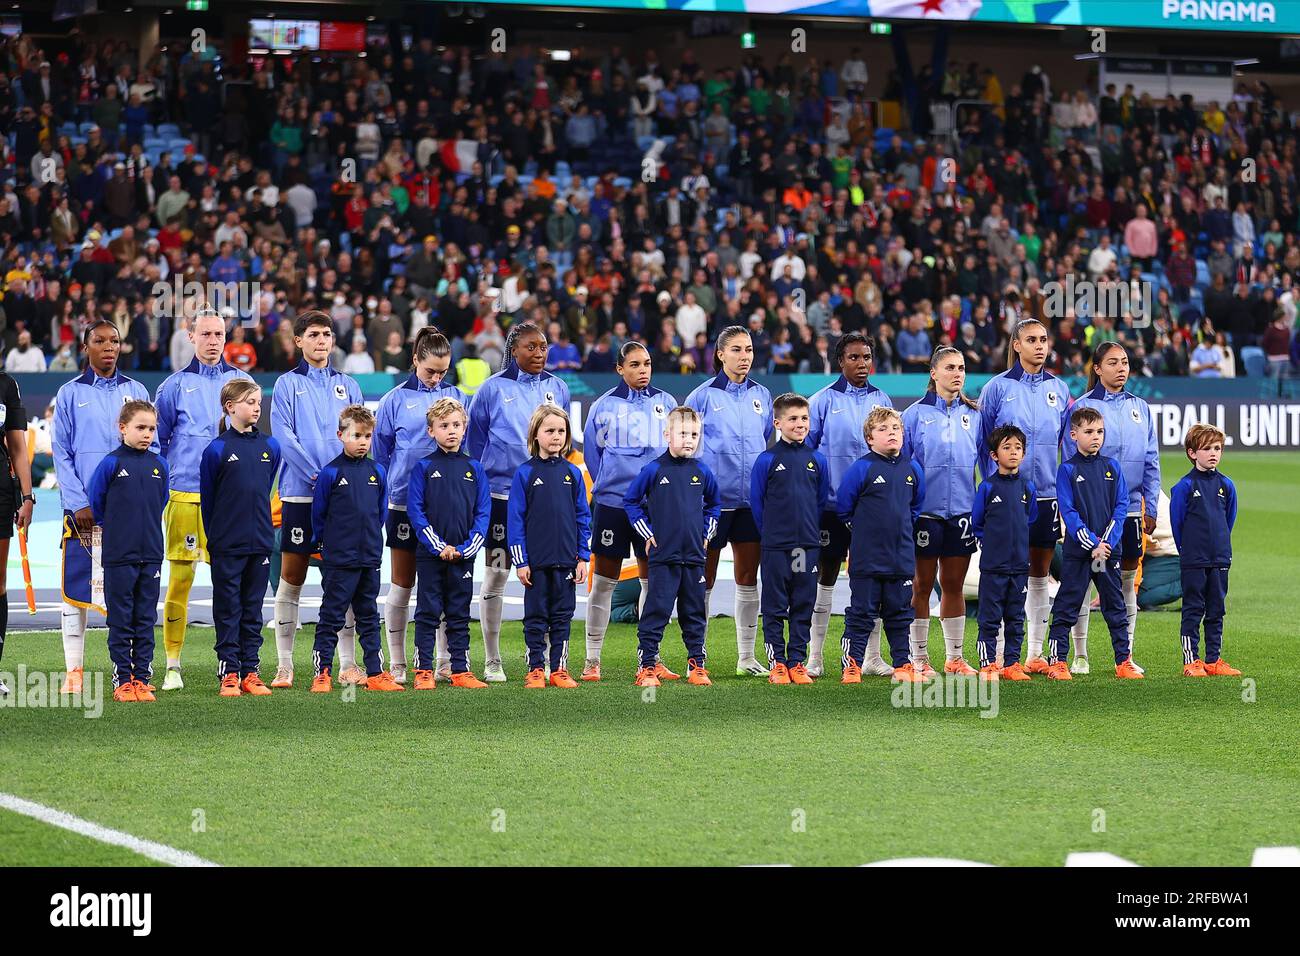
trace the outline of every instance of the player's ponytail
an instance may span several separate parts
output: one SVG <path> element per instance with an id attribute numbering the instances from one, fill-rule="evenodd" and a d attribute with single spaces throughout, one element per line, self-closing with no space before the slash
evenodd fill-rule
<path id="1" fill-rule="evenodd" d="M 939 346 L 933 351 L 930 363 L 930 372 L 926 392 L 937 394 L 937 387 L 934 377 L 934 368 L 936 363 L 946 355 L 956 355 L 964 360 L 964 356 L 959 349 L 951 346 Z M 978 404 L 963 393 L 959 391 L 957 396 L 962 403 L 973 410 L 978 410 Z"/>
<path id="2" fill-rule="evenodd" d="M 1038 326 L 1047 331 L 1046 327 L 1043 322 L 1035 318 L 1021 319 L 1016 323 L 1008 340 L 1007 368 L 1011 369 L 1016 364 L 1017 356 L 1014 347 L 1014 343 L 1019 340 L 1024 330 L 1032 326 Z"/>
<path id="3" fill-rule="evenodd" d="M 1099 344 L 1093 352 L 1089 369 L 1087 390 L 1090 391 L 1096 387 L 1099 382 L 1098 368 L 1104 356 L 1115 349 L 1123 349 L 1122 343 L 1112 340 L 1108 340 Z"/>
<path id="4" fill-rule="evenodd" d="M 450 344 L 445 336 L 434 326 L 427 326 L 419 330 L 414 340 L 412 350 L 412 367 L 428 358 L 450 356 L 451 352 Z"/>
<path id="5" fill-rule="evenodd" d="M 227 405 L 243 402 L 251 393 L 261 393 L 261 387 L 253 380 L 241 377 L 228 380 L 220 392 L 220 402 L 222 413 L 219 419 L 217 433 L 222 434 L 229 425 L 226 410 Z"/>

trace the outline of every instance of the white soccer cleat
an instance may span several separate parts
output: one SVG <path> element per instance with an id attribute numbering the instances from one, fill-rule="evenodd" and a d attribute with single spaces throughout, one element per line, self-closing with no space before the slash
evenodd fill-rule
<path id="1" fill-rule="evenodd" d="M 1090 673 L 1090 666 L 1088 658 L 1084 656 L 1076 656 L 1069 669 L 1071 674 L 1086 675 Z"/>
<path id="2" fill-rule="evenodd" d="M 435 679 L 439 681 L 451 681 L 452 675 L 451 666 L 449 662 L 444 662 L 439 664 L 435 672 Z"/>
<path id="3" fill-rule="evenodd" d="M 738 661 L 736 672 L 737 676 L 753 676 L 760 677 L 769 675 L 769 670 L 759 663 L 756 658 L 743 658 Z"/>
<path id="4" fill-rule="evenodd" d="M 810 658 L 806 665 L 806 670 L 809 675 L 815 678 L 819 678 L 823 676 L 823 669 L 824 665 L 823 660 Z"/>
<path id="5" fill-rule="evenodd" d="M 892 677 L 896 669 L 881 657 L 865 660 L 862 666 L 863 674 L 875 676 L 885 676 Z"/>
<path id="6" fill-rule="evenodd" d="M 0 679 L 0 697 L 8 696 L 10 692 L 8 687 L 2 679 Z"/>
<path id="7" fill-rule="evenodd" d="M 501 660 L 498 659 L 485 661 L 483 680 L 489 683 L 499 683 L 506 682 L 507 678 Z"/>
<path id="8" fill-rule="evenodd" d="M 180 690 L 184 688 L 180 667 L 167 667 L 163 682 L 160 688 L 164 691 Z"/>
<path id="9" fill-rule="evenodd" d="M 393 664 L 390 671 L 392 677 L 395 683 L 405 685 L 407 682 L 408 667 L 404 664 Z"/>

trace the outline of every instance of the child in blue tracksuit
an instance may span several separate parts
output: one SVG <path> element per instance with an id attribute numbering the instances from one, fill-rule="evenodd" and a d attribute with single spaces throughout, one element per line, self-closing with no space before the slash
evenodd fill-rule
<path id="1" fill-rule="evenodd" d="M 996 470 L 982 469 L 989 474 L 975 492 L 971 514 L 972 531 L 981 544 L 978 610 L 978 642 L 980 657 L 980 676 L 985 679 L 1006 679 L 1020 681 L 1031 679 L 1020 662 L 1025 620 L 1024 607 L 1029 566 L 1029 531 L 1037 515 L 1037 490 L 1028 477 L 1019 471 L 1026 445 L 1024 433 L 1014 425 L 1000 425 L 988 435 L 989 453 L 996 463 Z M 1000 626 L 1004 629 L 1004 648 L 1002 666 L 997 663 L 997 641 Z"/>
<path id="2" fill-rule="evenodd" d="M 897 681 L 923 681 L 923 676 L 910 662 L 909 633 L 914 614 L 912 603 L 912 577 L 915 566 L 913 532 L 925 495 L 924 470 L 901 452 L 904 434 L 901 416 L 895 409 L 881 406 L 870 411 L 863 428 L 870 451 L 851 466 L 836 493 L 839 518 L 852 528 L 849 562 L 851 600 L 845 616 L 844 649 L 842 683 L 861 683 L 861 662 L 876 618 L 882 618 Z"/>
<path id="3" fill-rule="evenodd" d="M 323 596 L 316 629 L 313 656 L 315 675 L 310 691 L 327 694 L 332 688 L 331 672 L 340 629 L 344 626 L 347 609 L 352 607 L 367 676 L 366 687 L 375 691 L 405 691 L 384 668 L 380 646 L 380 622 L 377 607 L 387 502 L 386 473 L 381 465 L 367 457 L 375 426 L 374 414 L 363 405 L 350 405 L 340 415 L 338 433 L 344 451 L 321 469 L 315 483 L 311 520 L 320 540 Z"/>
<path id="4" fill-rule="evenodd" d="M 95 524 L 102 527 L 102 559 L 108 627 L 108 646 L 113 665 L 114 700 L 123 701 L 155 701 L 151 683 L 156 609 L 160 588 L 160 569 L 164 554 L 161 520 L 168 497 L 169 472 L 165 460 L 150 450 L 155 438 L 158 417 L 152 403 L 132 399 L 123 403 L 118 420 L 122 444 L 100 461 L 86 489 Z"/>
<path id="5" fill-rule="evenodd" d="M 1120 465 L 1113 459 L 1099 454 L 1105 435 L 1104 419 L 1097 409 L 1086 407 L 1075 410 L 1070 417 L 1070 437 L 1078 451 L 1058 468 L 1056 483 L 1058 507 L 1065 529 L 1060 587 L 1054 600 L 1049 634 L 1050 648 L 1047 677 L 1056 680 L 1073 679 L 1067 663 L 1069 636 L 1090 582 L 1096 584 L 1104 617 L 1111 634 L 1117 677 L 1138 679 L 1144 675 L 1130 658 L 1127 615 L 1121 587 L 1118 552 L 1128 511 L 1128 490 Z"/>
<path id="6" fill-rule="evenodd" d="M 529 670 L 524 685 L 528 690 L 546 687 L 547 643 L 549 638 L 550 685 L 568 689 L 578 687 L 567 671 L 567 654 L 572 619 L 576 609 L 575 586 L 586 582 L 590 532 L 590 514 L 581 470 L 566 459 L 572 447 L 568 414 L 561 409 L 544 405 L 534 412 L 528 428 L 529 459 L 515 470 L 508 501 L 508 539 L 512 562 L 525 589 L 524 628 Z"/>
<path id="7" fill-rule="evenodd" d="M 1223 431 L 1204 423 L 1192 426 L 1185 437 L 1185 450 L 1194 467 L 1171 489 L 1170 518 L 1173 536 L 1180 555 L 1183 596 L 1181 630 L 1184 660 L 1184 676 L 1240 676 L 1241 672 L 1221 657 L 1222 638 L 1229 570 L 1232 558 L 1231 535 L 1237 512 L 1235 484 L 1218 470 L 1225 437 Z M 1204 619 L 1205 661 L 1198 657 L 1199 630 Z"/>
<path id="8" fill-rule="evenodd" d="M 467 419 L 465 408 L 456 398 L 444 397 L 434 402 L 426 412 L 427 432 L 436 448 L 415 463 L 406 478 L 406 513 L 417 545 L 416 574 L 419 583 L 415 624 L 415 690 L 435 689 L 436 638 L 440 621 L 445 618 L 453 686 L 479 689 L 488 686 L 471 673 L 468 660 L 470 603 L 472 598 L 474 560 L 486 541 L 491 501 L 487 476 L 482 466 L 462 449 Z"/>
<path id="9" fill-rule="evenodd" d="M 669 451 L 646 465 L 632 482 L 623 498 L 630 525 L 645 540 L 650 580 L 638 625 L 638 670 L 635 683 L 643 688 L 661 685 L 655 667 L 662 638 L 675 602 L 688 658 L 688 684 L 711 685 L 706 665 L 706 611 L 704 570 L 707 547 L 717 530 L 720 512 L 720 491 L 710 467 L 694 456 L 700 444 L 702 424 L 698 412 L 689 406 L 679 406 L 668 412 L 665 433 Z"/>
<path id="10" fill-rule="evenodd" d="M 781 436 L 773 447 L 759 456 L 752 471 L 750 501 L 761 544 L 761 609 L 764 639 L 769 660 L 769 682 L 775 684 L 812 684 L 806 665 L 820 554 L 820 519 L 829 497 L 829 470 L 825 457 L 808 446 L 805 440 L 809 430 L 809 400 L 788 392 L 774 401 L 774 423 Z M 789 644 L 785 631 L 789 621 Z"/>
<path id="11" fill-rule="evenodd" d="M 205 447 L 199 463 L 200 508 L 207 535 L 213 591 L 213 610 L 221 696 L 240 696 L 241 692 L 261 697 L 272 693 L 259 676 L 263 620 L 262 608 L 269 581 L 270 556 L 275 544 L 269 499 L 282 458 L 278 441 L 257 429 L 261 413 L 262 388 L 249 378 L 234 378 L 221 388 L 221 405 L 230 425 Z"/>

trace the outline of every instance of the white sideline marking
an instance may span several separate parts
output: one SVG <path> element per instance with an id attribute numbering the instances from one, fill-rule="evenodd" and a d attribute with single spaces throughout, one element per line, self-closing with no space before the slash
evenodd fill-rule
<path id="1" fill-rule="evenodd" d="M 54 826 L 85 836 L 103 843 L 122 847 L 150 859 L 173 866 L 198 867 L 215 867 L 220 865 L 187 852 L 162 844 L 139 838 L 127 833 L 109 828 L 62 811 L 6 793 L 0 792 L 0 807 Z"/>

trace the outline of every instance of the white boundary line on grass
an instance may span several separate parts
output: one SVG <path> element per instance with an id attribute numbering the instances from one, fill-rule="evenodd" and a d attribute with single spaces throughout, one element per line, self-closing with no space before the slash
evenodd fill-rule
<path id="1" fill-rule="evenodd" d="M 139 838 L 125 832 L 109 828 L 56 809 L 6 793 L 0 792 L 0 807 L 31 818 L 90 838 L 103 843 L 121 847 L 153 860 L 173 866 L 196 867 L 215 867 L 221 865 L 187 852 L 159 843 Z"/>

